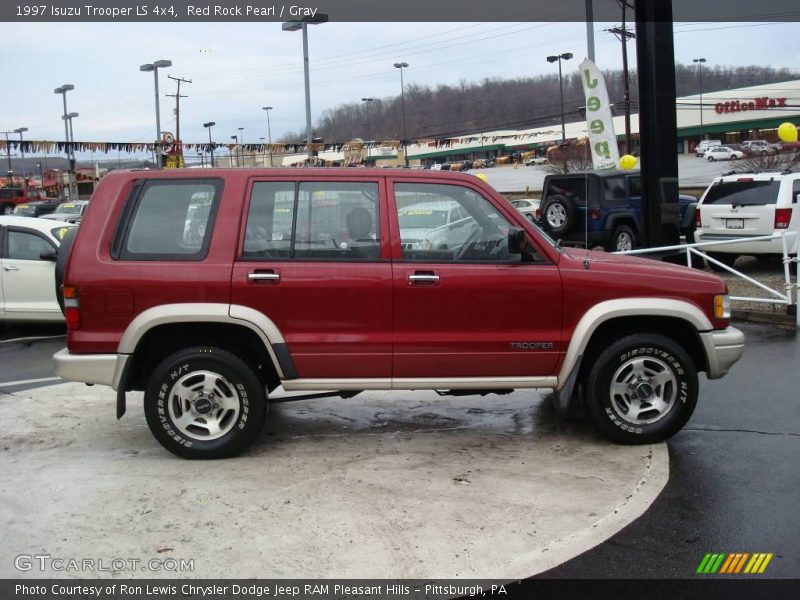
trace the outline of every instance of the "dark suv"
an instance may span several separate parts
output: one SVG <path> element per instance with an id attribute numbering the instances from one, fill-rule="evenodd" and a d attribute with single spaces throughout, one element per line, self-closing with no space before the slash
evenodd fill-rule
<path id="1" fill-rule="evenodd" d="M 542 226 L 547 233 L 565 242 L 589 246 L 602 245 L 609 251 L 621 251 L 634 249 L 639 245 L 643 231 L 641 179 L 639 171 L 625 172 L 611 170 L 572 173 L 560 175 L 550 175 L 545 178 L 542 200 Z M 697 200 L 694 196 L 680 195 L 677 209 L 667 206 L 661 221 L 668 226 L 672 226 L 686 236 L 688 241 L 693 241 L 694 217 Z"/>

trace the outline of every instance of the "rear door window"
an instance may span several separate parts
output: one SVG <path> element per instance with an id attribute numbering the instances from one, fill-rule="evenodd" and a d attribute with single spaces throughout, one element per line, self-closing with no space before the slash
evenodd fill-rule
<path id="1" fill-rule="evenodd" d="M 562 179 L 554 178 L 549 181 L 546 193 L 547 197 L 551 197 L 557 195 L 563 196 L 569 200 L 582 205 L 586 205 L 587 183 L 586 179 L 578 177 L 572 178 L 566 178 Z"/>
<path id="2" fill-rule="evenodd" d="M 188 179 L 184 180 L 147 180 L 135 191 L 126 210 L 112 250 L 113 257 L 125 260 L 202 260 L 207 254 L 222 188 L 222 181 L 214 179 Z"/>
<path id="3" fill-rule="evenodd" d="M 780 182 L 776 180 L 738 180 L 736 181 L 725 181 L 712 184 L 702 202 L 703 205 L 719 204 L 745 206 L 774 205 L 777 200 Z"/>

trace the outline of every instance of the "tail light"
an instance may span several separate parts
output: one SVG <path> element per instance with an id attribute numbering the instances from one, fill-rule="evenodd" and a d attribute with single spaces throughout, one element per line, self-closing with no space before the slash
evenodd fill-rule
<path id="1" fill-rule="evenodd" d="M 774 229 L 788 229 L 791 218 L 792 208 L 780 208 L 775 210 Z"/>
<path id="2" fill-rule="evenodd" d="M 65 317 L 68 330 L 76 330 L 80 328 L 80 304 L 77 289 L 71 286 L 65 286 L 62 286 L 64 302 Z"/>
<path id="3" fill-rule="evenodd" d="M 597 208 L 593 208 L 590 212 L 590 218 L 595 221 L 600 219 L 600 210 Z"/>
<path id="4" fill-rule="evenodd" d="M 695 228 L 702 228 L 701 212 L 699 208 L 700 207 L 698 207 L 695 212 Z"/>

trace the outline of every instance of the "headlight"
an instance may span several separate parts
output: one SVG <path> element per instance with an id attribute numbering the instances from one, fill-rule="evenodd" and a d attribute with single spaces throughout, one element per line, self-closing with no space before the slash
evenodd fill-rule
<path id="1" fill-rule="evenodd" d="M 731 314 L 730 305 L 730 299 L 728 294 L 720 294 L 714 296 L 714 315 L 716 319 L 725 320 L 730 319 Z"/>

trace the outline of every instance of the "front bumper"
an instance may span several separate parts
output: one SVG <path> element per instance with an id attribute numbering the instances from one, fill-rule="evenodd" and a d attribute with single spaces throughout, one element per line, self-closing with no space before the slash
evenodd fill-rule
<path id="1" fill-rule="evenodd" d="M 726 329 L 700 333 L 700 337 L 704 347 L 708 365 L 707 374 L 708 379 L 717 379 L 723 377 L 728 371 L 741 357 L 744 351 L 745 336 L 741 331 L 733 327 L 729 327 Z"/>
<path id="2" fill-rule="evenodd" d="M 108 385 L 116 390 L 129 356 L 124 354 L 73 354 L 65 347 L 54 355 L 55 369 L 57 375 L 67 380 L 96 384 Z"/>

